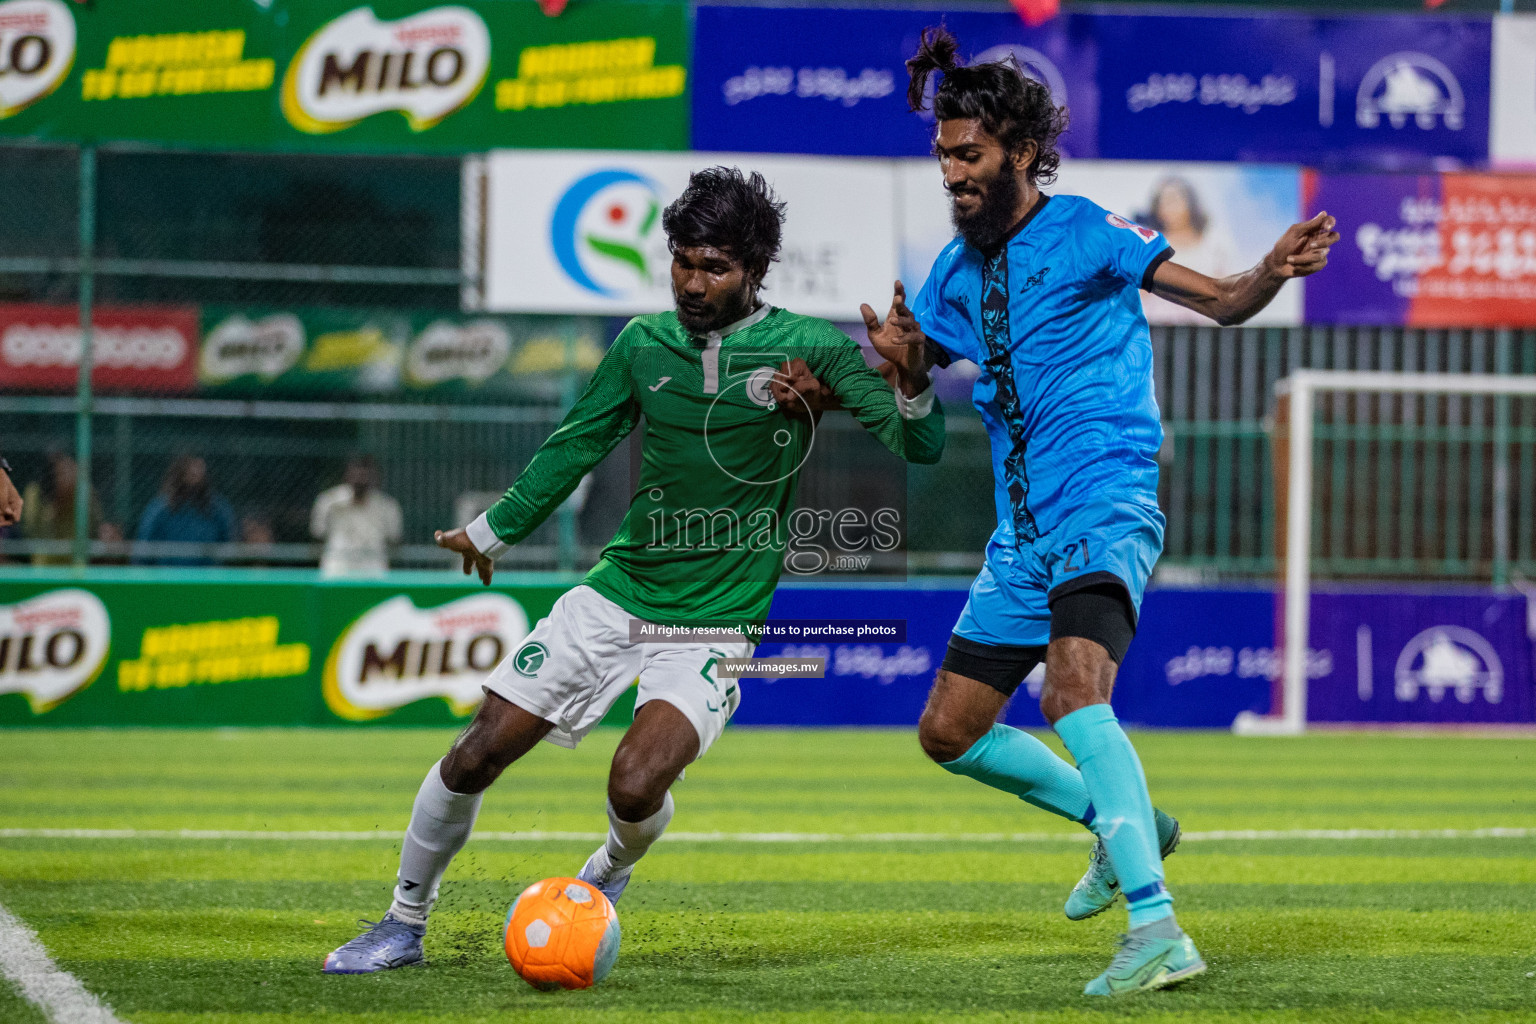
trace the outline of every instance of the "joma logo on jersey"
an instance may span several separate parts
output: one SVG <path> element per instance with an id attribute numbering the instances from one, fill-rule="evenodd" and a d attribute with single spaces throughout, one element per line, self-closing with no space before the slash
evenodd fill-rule
<path id="1" fill-rule="evenodd" d="M 342 130 L 374 114 L 396 109 L 404 114 L 413 131 L 426 131 L 466 104 L 480 91 L 489 70 L 490 36 L 482 18 L 469 8 L 449 6 L 434 8 L 394 22 L 380 22 L 369 7 L 358 8 L 326 24 L 304 43 L 288 68 L 283 85 L 281 106 L 287 119 L 299 130 L 318 135 Z"/>

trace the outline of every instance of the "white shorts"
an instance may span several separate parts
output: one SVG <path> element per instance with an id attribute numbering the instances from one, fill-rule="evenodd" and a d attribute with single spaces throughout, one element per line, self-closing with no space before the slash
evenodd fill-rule
<path id="1" fill-rule="evenodd" d="M 523 643 L 494 669 L 483 688 L 555 725 L 547 740 L 573 749 L 638 677 L 636 708 L 658 698 L 674 706 L 690 720 L 699 736 L 699 757 L 718 739 L 740 702 L 740 688 L 737 679 L 720 679 L 714 669 L 715 660 L 750 658 L 756 646 L 743 639 L 740 643 L 630 642 L 630 625 L 637 617 L 588 586 L 580 584 L 559 598 L 546 618 L 540 620 Z"/>

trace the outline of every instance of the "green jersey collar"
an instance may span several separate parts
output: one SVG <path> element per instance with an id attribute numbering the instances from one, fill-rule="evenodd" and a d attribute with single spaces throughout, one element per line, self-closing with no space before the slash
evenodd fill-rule
<path id="1" fill-rule="evenodd" d="M 703 336 L 708 343 L 717 344 L 725 338 L 737 332 L 760 322 L 768 316 L 773 307 L 766 303 L 760 303 L 754 311 L 745 317 L 717 331 L 710 331 Z"/>

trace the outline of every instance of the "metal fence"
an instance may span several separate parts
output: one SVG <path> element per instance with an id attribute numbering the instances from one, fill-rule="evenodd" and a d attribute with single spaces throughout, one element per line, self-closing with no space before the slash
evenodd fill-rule
<path id="1" fill-rule="evenodd" d="M 0 302 L 209 304 L 258 310 L 298 306 L 458 313 L 462 288 L 474 283 L 462 267 L 460 161 L 444 158 L 228 154 L 0 145 Z M 40 498 L 50 494 L 49 450 L 77 453 L 98 493 L 78 523 L 98 560 L 153 556 L 126 543 L 171 458 L 182 451 L 202 454 L 239 517 L 244 542 L 203 554 L 250 564 L 312 563 L 318 552 L 307 532 L 307 507 L 353 453 L 370 452 L 382 462 L 385 488 L 402 502 L 408 531 L 398 564 L 442 565 L 441 554 L 423 541 L 471 504 L 506 487 L 563 410 L 555 392 L 505 405 L 357 401 L 259 402 L 22 394 L 0 382 L 0 445 Z M 1159 497 L 1170 522 L 1161 570 L 1166 577 L 1268 576 L 1276 570 L 1276 486 L 1271 443 L 1274 382 L 1296 368 L 1536 373 L 1536 333 L 1375 328 L 1176 328 L 1153 329 L 1157 394 L 1167 430 Z M 1317 433 L 1320 521 L 1315 567 L 1320 574 L 1473 577 L 1492 573 L 1492 478 L 1502 472 L 1521 501 L 1510 509 L 1512 571 L 1536 570 L 1536 466 L 1532 466 L 1536 412 L 1526 400 L 1459 399 L 1422 407 L 1437 418 L 1411 421 L 1381 398 L 1342 396 L 1328 398 Z M 910 527 L 908 569 L 918 572 L 974 570 L 994 522 L 987 440 L 973 411 L 952 402 L 947 453 L 939 467 L 909 467 L 905 479 Z M 516 551 L 513 565 L 581 568 L 615 529 L 629 496 L 630 467 L 621 451 L 599 470 L 580 499 Z M 836 434 L 806 470 L 802 495 L 825 496 L 860 484 L 860 433 L 846 417 L 828 417 L 822 429 Z M 0 537 L 0 558 L 68 558 L 71 522 L 37 535 Z"/>

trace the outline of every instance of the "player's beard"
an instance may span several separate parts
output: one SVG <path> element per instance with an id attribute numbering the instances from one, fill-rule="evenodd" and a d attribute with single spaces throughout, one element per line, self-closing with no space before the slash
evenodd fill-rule
<path id="1" fill-rule="evenodd" d="M 951 198 L 951 219 L 956 232 L 970 245 L 982 251 L 992 249 L 1004 239 L 1017 220 L 1016 212 L 1022 191 L 1017 177 L 1005 166 L 980 193 L 980 201 L 973 213 L 962 214 Z"/>
<path id="2" fill-rule="evenodd" d="M 724 296 L 716 303 L 701 303 L 690 306 L 674 291 L 675 310 L 680 324 L 692 334 L 701 336 L 729 325 L 747 316 L 752 311 L 753 301 L 751 290 L 745 289 L 740 292 Z"/>

